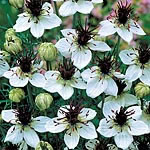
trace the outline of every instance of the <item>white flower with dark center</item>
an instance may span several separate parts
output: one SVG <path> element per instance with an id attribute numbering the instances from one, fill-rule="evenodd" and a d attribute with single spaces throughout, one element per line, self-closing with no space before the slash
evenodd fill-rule
<path id="1" fill-rule="evenodd" d="M 41 0 L 25 0 L 25 3 L 26 9 L 24 13 L 18 15 L 19 17 L 16 22 L 16 23 L 13 28 L 17 31 L 15 32 L 22 32 L 28 30 L 30 27 L 30 31 L 34 37 L 38 38 L 42 36 L 44 34 L 44 30 L 47 29 L 51 29 L 60 26 L 61 22 L 61 20 L 58 16 L 53 13 L 53 9 L 50 3 L 44 3 L 43 5 Z"/>
<path id="2" fill-rule="evenodd" d="M 92 10 L 94 8 L 93 3 L 101 3 L 104 1 L 102 0 L 66 0 L 68 1 L 62 0 L 53 0 L 56 1 L 65 1 L 61 6 L 59 10 L 60 15 L 63 16 L 68 16 L 73 15 L 77 12 L 79 12 L 83 14 L 89 14 Z"/>
<path id="3" fill-rule="evenodd" d="M 38 87 L 44 87 L 45 83 L 45 79 L 44 75 L 43 75 L 38 71 L 41 69 L 42 63 L 42 61 L 40 65 L 36 64 L 35 65 L 33 59 L 29 58 L 31 57 L 26 56 L 25 57 L 21 57 L 18 61 L 18 66 L 16 67 L 10 68 L 9 71 L 5 72 L 3 76 L 9 79 L 10 85 L 14 87 L 23 87 L 27 85 L 29 81 L 33 86 Z"/>
<path id="4" fill-rule="evenodd" d="M 131 105 L 138 104 L 138 98 L 137 100 L 136 96 L 133 95 L 128 93 L 128 92 L 130 89 L 132 85 L 132 83 L 122 80 L 118 79 L 115 80 L 115 81 L 118 87 L 118 91 L 117 96 L 109 96 L 105 98 L 105 102 L 110 101 L 116 102 L 117 103 L 122 106 L 125 106 L 126 107 Z M 98 107 L 102 108 L 101 107 L 102 103 L 101 101 L 98 105 Z"/>
<path id="5" fill-rule="evenodd" d="M 116 103 L 112 102 L 107 102 L 104 104 L 103 113 L 105 117 L 105 118 L 101 120 L 99 126 L 97 130 L 100 134 L 106 137 L 114 137 L 115 142 L 117 146 L 118 147 L 124 149 L 128 148 L 129 146 L 133 141 L 133 136 L 137 136 L 142 135 L 148 133 L 148 126 L 142 121 L 137 119 L 141 118 L 140 117 L 142 113 L 140 106 L 136 106 L 128 107 L 127 109 L 123 107 Z"/>
<path id="6" fill-rule="evenodd" d="M 118 148 L 113 144 L 107 144 L 109 143 L 104 140 L 100 140 L 100 141 L 96 139 L 92 139 L 90 140 L 86 143 L 85 144 L 86 149 L 89 150 L 118 150 Z"/>
<path id="7" fill-rule="evenodd" d="M 41 116 L 34 118 L 31 116 L 32 112 L 31 111 L 30 112 L 28 107 L 24 107 L 17 110 L 15 109 L 7 110 L 3 110 L 2 113 L 2 119 L 7 122 L 10 123 L 14 124 L 13 125 L 8 131 L 4 142 L 10 141 L 9 142 L 13 143 L 11 144 L 19 144 L 24 141 L 30 146 L 34 148 L 36 147 L 36 146 L 39 142 L 40 141 L 38 136 L 36 132 L 35 131 L 42 133 L 46 132 L 45 126 L 46 122 L 50 120 L 50 118 L 43 116 Z M 26 145 L 22 145 L 23 147 Z"/>
<path id="8" fill-rule="evenodd" d="M 100 34 L 100 36 L 106 36 L 111 35 L 117 32 L 121 38 L 127 42 L 131 42 L 131 41 L 133 38 L 133 33 L 136 34 L 141 35 L 145 35 L 145 33 L 138 23 L 136 22 L 136 18 L 134 14 L 133 16 L 133 8 L 131 8 L 131 3 L 130 3 L 126 0 L 126 1 L 125 5 L 121 0 L 118 3 L 118 9 L 111 13 L 107 20 L 100 22 L 101 26 L 101 27 L 98 34 Z"/>
<path id="9" fill-rule="evenodd" d="M 8 63 L 4 60 L 2 55 L 0 55 L 0 77 L 2 77 L 5 72 L 9 70 L 10 67 L 9 67 Z"/>
<path id="10" fill-rule="evenodd" d="M 65 100 L 69 99 L 73 94 L 74 92 L 74 88 L 81 89 L 86 89 L 86 84 L 81 77 L 80 73 L 76 68 L 70 61 L 65 61 L 67 62 L 62 65 L 60 65 L 58 71 L 49 71 L 45 73 L 45 76 L 47 80 L 45 85 L 44 89 L 52 93 L 58 92 L 62 97 Z"/>
<path id="11" fill-rule="evenodd" d="M 117 65 L 115 61 L 116 60 L 112 60 L 111 57 L 107 56 L 109 57 L 104 57 L 103 59 L 99 59 L 99 63 L 98 66 L 94 66 L 88 69 L 84 70 L 81 74 L 82 78 L 87 82 L 87 85 L 86 92 L 88 96 L 94 98 L 98 96 L 103 92 L 109 95 L 117 96 L 118 90 L 117 84 L 116 83 L 113 78 L 115 77 L 119 78 L 123 78 L 125 76 L 120 73 L 115 71 L 117 66 Z"/>
<path id="12" fill-rule="evenodd" d="M 121 59 L 121 60 L 124 64 L 129 65 L 129 66 L 126 71 L 126 75 L 127 81 L 128 79 L 131 83 L 132 82 L 138 79 L 139 78 L 143 83 L 149 85 L 150 87 L 150 47 L 149 49 L 146 45 L 146 47 L 143 45 L 142 45 L 138 48 L 140 49 L 130 50 L 125 50 L 121 51 L 119 55 Z"/>
<path id="13" fill-rule="evenodd" d="M 74 65 L 75 66 L 80 69 L 81 69 L 88 65 L 92 58 L 92 54 L 91 51 L 97 51 L 101 52 L 110 51 L 111 49 L 105 42 L 97 41 L 96 41 L 93 39 L 96 34 L 92 32 L 94 30 L 90 30 L 89 27 L 86 27 L 86 22 L 85 24 L 85 28 L 84 28 L 80 25 L 81 26 L 77 29 L 67 29 L 61 30 L 62 34 L 63 34 L 64 38 L 60 39 L 56 44 L 57 49 L 59 50 L 62 55 L 66 57 L 71 56 L 71 59 Z"/>
<path id="14" fill-rule="evenodd" d="M 66 130 L 66 132 L 64 136 L 64 139 L 65 143 L 69 149 L 73 149 L 78 145 L 80 136 L 86 139 L 92 139 L 97 138 L 97 134 L 95 130 L 95 127 L 91 121 L 96 115 L 96 111 L 89 108 L 84 108 L 78 105 L 74 106 L 72 104 L 61 107 L 58 111 L 58 117 L 54 118 L 48 122 L 47 121 L 46 127 L 47 131 L 51 132 L 52 133 L 59 133 L 65 130 Z"/>

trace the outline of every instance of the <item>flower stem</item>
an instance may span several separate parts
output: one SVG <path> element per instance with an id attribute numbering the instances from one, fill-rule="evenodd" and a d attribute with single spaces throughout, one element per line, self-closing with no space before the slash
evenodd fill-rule
<path id="1" fill-rule="evenodd" d="M 77 22 L 79 18 L 79 14 L 77 13 L 76 12 L 73 16 L 73 22 L 72 27 L 75 28 L 77 27 Z"/>
<path id="2" fill-rule="evenodd" d="M 102 96 L 102 106 L 101 107 L 102 113 L 103 115 L 103 110 L 105 99 L 105 93 L 103 93 Z"/>
<path id="3" fill-rule="evenodd" d="M 119 55 L 120 49 L 119 51 L 120 43 L 120 39 L 121 39 L 119 35 L 118 34 L 118 39 L 116 44 L 114 48 L 114 53 L 117 60 Z"/>
<path id="4" fill-rule="evenodd" d="M 59 16 L 59 14 L 57 4 L 55 0 L 54 3 L 54 4 L 56 15 Z"/>
<path id="5" fill-rule="evenodd" d="M 29 98 L 29 100 L 31 108 L 34 106 L 33 99 L 32 92 L 30 84 L 27 84 L 27 90 Z"/>

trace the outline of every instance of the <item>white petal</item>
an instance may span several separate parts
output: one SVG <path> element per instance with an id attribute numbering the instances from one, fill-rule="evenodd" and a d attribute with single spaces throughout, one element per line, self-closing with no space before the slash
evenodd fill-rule
<path id="1" fill-rule="evenodd" d="M 12 144 L 16 144 L 20 143 L 23 139 L 23 134 L 21 130 L 21 126 L 15 125 L 14 125 L 10 128 L 9 129 L 6 135 L 4 143 L 5 142 L 7 142 L 8 141 L 12 143 Z"/>
<path id="2" fill-rule="evenodd" d="M 32 129 L 29 127 L 28 127 L 24 128 L 24 130 L 23 135 L 24 133 L 24 138 L 27 144 L 32 147 L 35 148 L 40 141 L 38 136 L 36 132 Z"/>
<path id="3" fill-rule="evenodd" d="M 14 123 L 15 123 L 16 119 L 17 120 L 15 112 L 17 111 L 13 109 L 9 109 L 11 110 L 2 110 L 1 115 L 2 115 L 2 119 L 7 122 Z"/>
<path id="4" fill-rule="evenodd" d="M 48 79 L 55 79 L 56 80 L 60 74 L 60 72 L 58 71 L 47 71 L 45 74 L 45 78 Z"/>
<path id="5" fill-rule="evenodd" d="M 73 83 L 71 83 L 71 86 L 78 89 L 86 89 L 86 83 L 82 80 L 84 79 L 79 78 L 74 80 L 76 81 Z"/>
<path id="6" fill-rule="evenodd" d="M 57 116 L 60 118 L 64 118 L 66 116 L 64 112 L 69 112 L 68 108 L 69 109 L 70 109 L 70 105 L 66 105 L 61 107 L 60 107 L 57 113 Z M 73 106 L 73 108 L 74 108 L 74 107 Z"/>
<path id="7" fill-rule="evenodd" d="M 40 21 L 38 21 L 38 23 L 33 22 L 31 26 L 31 29 L 30 30 L 33 36 L 37 38 L 41 37 L 44 33 L 44 28 Z"/>
<path id="8" fill-rule="evenodd" d="M 135 60 L 134 62 L 135 58 L 137 58 L 137 53 L 136 55 L 135 51 L 131 50 L 124 50 L 120 52 L 119 56 L 121 60 L 124 64 L 129 65 L 135 64 Z"/>
<path id="9" fill-rule="evenodd" d="M 117 96 L 118 90 L 117 84 L 115 82 L 112 78 L 107 78 L 109 79 L 106 79 L 108 84 L 106 90 L 104 92 L 109 95 Z"/>
<path id="10" fill-rule="evenodd" d="M 102 3 L 104 1 L 102 0 L 92 0 L 93 3 Z"/>
<path id="11" fill-rule="evenodd" d="M 69 149 L 73 149 L 78 145 L 79 141 L 79 134 L 76 130 L 75 128 L 71 128 L 68 130 L 67 131 L 65 134 L 64 139 L 65 143 Z"/>
<path id="12" fill-rule="evenodd" d="M 88 82 L 86 92 L 89 97 L 94 98 L 98 96 L 102 93 L 104 92 L 107 87 L 108 84 L 106 80 L 101 80 L 97 77 L 92 79 Z"/>
<path id="13" fill-rule="evenodd" d="M 43 28 L 48 29 L 50 29 L 60 26 L 60 25 L 62 22 L 60 18 L 56 15 L 54 14 L 49 15 L 51 16 L 42 16 L 40 19 L 40 23 L 42 24 Z"/>
<path id="14" fill-rule="evenodd" d="M 57 45 L 55 45 L 59 52 L 65 57 L 67 57 L 71 55 L 71 45 L 68 39 L 64 38 L 60 39 L 56 44 Z"/>
<path id="15" fill-rule="evenodd" d="M 10 69 L 8 68 L 10 68 L 8 64 L 5 60 L 1 60 L 1 57 L 0 60 L 0 77 L 3 76 L 4 73 Z"/>
<path id="16" fill-rule="evenodd" d="M 88 65 L 91 60 L 92 56 L 92 54 L 90 50 L 78 50 L 72 53 L 72 61 L 75 66 L 80 69 L 81 69 Z"/>
<path id="17" fill-rule="evenodd" d="M 91 120 L 96 116 L 97 112 L 96 111 L 89 108 L 83 108 L 78 116 L 78 119 L 82 122 L 89 120 Z"/>
<path id="18" fill-rule="evenodd" d="M 107 20 L 105 20 L 101 22 L 100 21 L 101 27 L 98 33 L 99 34 L 101 35 L 99 36 L 106 36 L 114 34 L 117 30 L 117 28 L 115 28 L 115 24 L 114 24 Z"/>
<path id="19" fill-rule="evenodd" d="M 89 45 L 90 49 L 97 51 L 103 52 L 108 51 L 112 50 L 111 49 L 105 42 L 97 41 L 93 41 L 95 40 L 91 41 Z"/>
<path id="20" fill-rule="evenodd" d="M 31 26 L 31 22 L 29 21 L 29 17 L 26 17 L 26 15 L 22 15 L 24 16 L 19 16 L 19 17 L 16 22 L 16 24 L 12 27 L 14 28 L 16 32 L 22 32 L 28 30 Z"/>
<path id="21" fill-rule="evenodd" d="M 108 121 L 107 121 L 105 117 L 104 119 L 100 120 L 99 127 L 97 129 L 98 132 L 102 135 L 106 137 L 112 137 L 116 135 L 117 134 L 117 130 L 116 132 L 115 128 L 112 128 L 112 124 Z"/>
<path id="22" fill-rule="evenodd" d="M 73 39 L 77 37 L 77 34 L 75 29 L 65 29 L 61 30 L 62 35 L 67 38 L 67 39 L 72 41 Z"/>
<path id="23" fill-rule="evenodd" d="M 134 120 L 129 123 L 130 128 L 128 128 L 128 132 L 132 135 L 137 136 L 145 134 L 149 132 L 149 129 L 147 125 L 142 121 L 137 120 L 137 121 Z"/>
<path id="24" fill-rule="evenodd" d="M 79 134 L 80 136 L 86 139 L 93 139 L 97 138 L 97 135 L 95 127 L 92 122 L 89 122 L 85 124 L 79 123 L 77 124 L 81 127 L 79 129 L 78 127 Z"/>
<path id="25" fill-rule="evenodd" d="M 22 79 L 17 76 L 13 76 L 13 77 L 9 79 L 10 85 L 14 87 L 25 87 L 28 83 L 29 78 L 27 77 L 26 77 L 23 79 Z"/>
<path id="26" fill-rule="evenodd" d="M 142 35 L 146 35 L 146 34 L 137 22 L 133 21 L 131 21 L 130 26 L 130 31 L 134 33 L 135 34 Z"/>
<path id="27" fill-rule="evenodd" d="M 50 3 L 46 2 L 42 5 L 42 9 L 46 10 L 50 13 L 48 14 L 52 14 L 53 13 L 53 9 Z"/>
<path id="28" fill-rule="evenodd" d="M 144 84 L 146 84 L 150 86 L 150 67 L 148 70 L 146 67 L 143 71 L 141 76 L 140 79 Z"/>
<path id="29" fill-rule="evenodd" d="M 80 0 L 77 2 L 77 11 L 84 14 L 89 14 L 92 10 L 94 7 L 92 3 L 92 2 Z"/>
<path id="30" fill-rule="evenodd" d="M 132 135 L 131 135 L 127 132 L 123 131 L 125 132 L 121 132 L 116 135 L 114 139 L 117 146 L 118 147 L 124 149 L 128 148 L 131 143 L 133 142 L 133 138 Z"/>
<path id="31" fill-rule="evenodd" d="M 41 116 L 39 117 L 34 118 L 32 122 L 31 123 L 31 127 L 34 128 L 35 131 L 42 133 L 47 131 L 45 127 L 46 123 L 51 120 L 50 119 L 49 117 Z"/>
<path id="32" fill-rule="evenodd" d="M 114 102 L 110 101 L 109 101 L 105 103 L 104 102 L 103 113 L 106 118 L 109 118 L 109 116 L 115 116 L 115 112 L 118 111 L 119 113 L 120 109 L 121 106 L 120 105 Z"/>
<path id="33" fill-rule="evenodd" d="M 41 88 L 45 86 L 46 81 L 44 75 L 43 75 L 39 73 L 36 73 L 32 75 L 31 79 L 29 79 L 30 83 L 34 86 L 37 87 L 41 87 Z"/>
<path id="34" fill-rule="evenodd" d="M 13 67 L 15 68 L 11 68 L 8 72 L 7 70 L 3 75 L 4 77 L 9 79 L 14 76 L 17 76 L 15 75 L 16 73 L 16 69 L 17 71 L 18 67 Z"/>
<path id="35" fill-rule="evenodd" d="M 74 93 L 74 89 L 70 86 L 66 85 L 64 85 L 61 90 L 60 90 L 57 92 L 61 95 L 64 100 L 66 100 L 70 98 L 73 94 Z"/>
<path id="36" fill-rule="evenodd" d="M 133 38 L 133 36 L 132 32 L 128 31 L 128 30 L 123 28 L 123 29 L 118 28 L 117 32 L 123 40 L 124 40 L 129 43 L 130 43 Z"/>
<path id="37" fill-rule="evenodd" d="M 28 147 L 25 141 L 22 141 L 20 145 L 19 143 L 19 149 L 17 150 L 28 150 Z"/>
<path id="38" fill-rule="evenodd" d="M 65 130 L 68 124 L 64 122 L 63 123 L 64 119 L 59 119 L 61 118 L 57 117 L 55 118 L 54 118 L 47 122 L 45 126 L 46 130 L 52 133 L 59 133 Z"/>
<path id="39" fill-rule="evenodd" d="M 125 76 L 126 74 L 126 79 L 131 82 L 135 81 L 136 80 L 140 77 L 141 77 L 142 73 L 142 68 L 141 70 L 140 66 L 134 65 L 132 65 L 128 67 L 126 71 L 126 72 Z"/>
<path id="40" fill-rule="evenodd" d="M 59 10 L 60 15 L 63 16 L 68 16 L 72 15 L 76 13 L 76 3 L 75 2 L 67 1 L 68 2 L 64 2 L 61 6 Z"/>

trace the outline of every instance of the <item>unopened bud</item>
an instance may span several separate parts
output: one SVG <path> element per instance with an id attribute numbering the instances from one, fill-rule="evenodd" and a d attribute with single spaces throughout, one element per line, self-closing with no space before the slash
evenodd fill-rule
<path id="1" fill-rule="evenodd" d="M 9 0 L 10 5 L 11 5 L 16 8 L 22 8 L 24 5 L 24 0 Z"/>
<path id="2" fill-rule="evenodd" d="M 48 142 L 40 141 L 37 145 L 35 149 L 36 150 L 53 150 L 53 148 Z"/>
<path id="3" fill-rule="evenodd" d="M 14 29 L 13 28 L 9 28 L 6 32 L 5 34 L 5 38 L 6 40 L 11 36 L 16 36 L 16 33 Z"/>

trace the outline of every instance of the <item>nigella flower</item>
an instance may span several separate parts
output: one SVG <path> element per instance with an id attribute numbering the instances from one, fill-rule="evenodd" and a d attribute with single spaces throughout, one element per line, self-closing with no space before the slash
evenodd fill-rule
<path id="1" fill-rule="evenodd" d="M 56 44 L 57 49 L 58 49 L 63 56 L 67 57 L 71 55 L 71 59 L 73 63 L 77 68 L 81 69 L 88 65 L 92 58 L 92 55 L 91 50 L 94 51 L 98 51 L 102 52 L 109 51 L 112 49 L 104 42 L 94 40 L 95 32 L 94 34 L 92 29 L 91 31 L 86 25 L 88 23 L 85 23 L 85 28 L 80 25 L 78 28 L 79 29 L 65 29 L 61 31 L 64 37 L 65 38 L 60 39 Z"/>
<path id="2" fill-rule="evenodd" d="M 117 96 L 118 90 L 117 84 L 116 83 L 113 78 L 115 77 L 120 78 L 125 77 L 118 71 L 114 71 L 118 69 L 117 65 L 118 65 L 114 59 L 113 60 L 111 56 L 106 56 L 102 59 L 99 59 L 98 62 L 98 66 L 94 66 L 88 69 L 84 70 L 81 74 L 82 78 L 87 82 L 87 85 L 86 92 L 88 96 L 94 98 L 98 96 L 103 92 L 109 95 Z"/>
<path id="3" fill-rule="evenodd" d="M 142 113 L 142 111 L 140 108 L 140 106 L 132 106 L 127 108 L 123 107 L 116 103 L 112 102 L 107 102 L 104 104 L 103 113 L 105 117 L 105 118 L 101 120 L 99 126 L 97 130 L 100 134 L 106 137 L 114 137 L 114 140 L 117 146 L 118 147 L 124 149 L 128 148 L 129 146 L 133 141 L 133 136 L 137 136 L 142 135 L 148 133 L 148 126 L 142 121 L 138 120 Z"/>
<path id="4" fill-rule="evenodd" d="M 129 80 L 131 82 L 137 80 L 139 78 L 143 83 L 149 85 L 150 87 L 150 48 L 148 46 L 144 46 L 143 44 L 138 48 L 140 49 L 130 50 L 125 50 L 121 51 L 119 55 L 121 59 L 121 60 L 124 64 L 129 65 L 129 66 L 126 71 L 126 76 L 127 80 Z"/>
<path id="5" fill-rule="evenodd" d="M 78 144 L 80 136 L 86 139 L 92 139 L 97 138 L 97 134 L 95 130 L 95 127 L 91 121 L 96 115 L 96 111 L 89 108 L 84 108 L 78 104 L 79 105 L 75 105 L 71 104 L 62 107 L 59 109 L 57 115 L 59 115 L 48 122 L 47 121 L 46 127 L 47 131 L 51 132 L 52 133 L 57 133 L 67 130 L 64 136 L 64 139 L 65 143 L 69 149 L 74 149 Z"/>
<path id="6" fill-rule="evenodd" d="M 145 33 L 138 23 L 136 22 L 137 18 L 133 13 L 133 8 L 131 8 L 131 3 L 128 2 L 128 0 L 126 0 L 126 3 L 124 3 L 120 0 L 118 3 L 118 9 L 111 13 L 107 20 L 100 22 L 101 26 L 101 27 L 98 34 L 100 34 L 100 36 L 106 36 L 111 35 L 117 32 L 121 38 L 127 42 L 130 42 L 133 38 L 133 33 L 136 34 L 141 35 L 145 35 Z"/>
<path id="7" fill-rule="evenodd" d="M 9 79 L 10 85 L 16 87 L 23 87 L 27 85 L 29 81 L 33 86 L 38 87 L 43 87 L 45 84 L 45 79 L 44 75 L 42 75 L 39 71 L 42 66 L 42 62 L 39 64 L 35 64 L 34 62 L 34 58 L 31 58 L 30 55 L 26 55 L 28 56 L 22 56 L 18 59 L 17 66 L 9 69 L 9 70 L 5 72 L 3 76 Z"/>
<path id="8" fill-rule="evenodd" d="M 9 68 L 10 68 L 8 64 L 4 59 L 2 55 L 0 55 L 0 77 L 2 77 L 5 72 L 9 70 Z"/>
<path id="9" fill-rule="evenodd" d="M 74 66 L 70 60 L 69 61 L 67 60 L 64 64 L 59 66 L 58 71 L 49 71 L 45 73 L 45 76 L 47 80 L 45 85 L 44 89 L 52 93 L 58 92 L 62 97 L 65 100 L 69 99 L 73 94 L 74 92 L 74 88 L 80 89 L 84 89 L 86 88 L 86 84 L 82 79 L 79 70 Z"/>
<path id="10" fill-rule="evenodd" d="M 32 117 L 32 113 L 27 106 L 25 106 L 22 108 L 20 107 L 19 109 L 3 110 L 2 113 L 2 119 L 7 122 L 10 123 L 14 124 L 13 125 L 8 131 L 4 142 L 10 141 L 9 142 L 13 143 L 11 144 L 18 144 L 24 141 L 30 146 L 35 148 L 36 146 L 39 142 L 40 141 L 38 136 L 36 132 L 35 131 L 42 133 L 46 132 L 46 130 L 44 126 L 46 123 L 46 122 L 50 120 L 50 118 L 44 116 L 40 116 L 35 118 Z"/>
<path id="11" fill-rule="evenodd" d="M 44 3 L 43 5 L 41 0 L 25 0 L 25 4 L 26 8 L 24 13 L 18 15 L 19 17 L 16 22 L 16 23 L 13 28 L 17 31 L 15 32 L 22 32 L 28 30 L 30 28 L 31 28 L 30 31 L 34 37 L 38 38 L 42 36 L 44 34 L 44 30 L 47 29 L 51 29 L 60 26 L 61 22 L 61 20 L 58 16 L 53 13 L 53 9 L 50 3 Z"/>
<path id="12" fill-rule="evenodd" d="M 65 1 L 61 6 L 59 10 L 60 15 L 63 16 L 68 16 L 73 15 L 77 12 L 79 12 L 85 14 L 89 14 L 92 10 L 94 7 L 92 3 L 101 3 L 104 1 L 102 0 L 67 0 L 69 1 L 61 0 L 53 0 L 56 1 Z"/>

